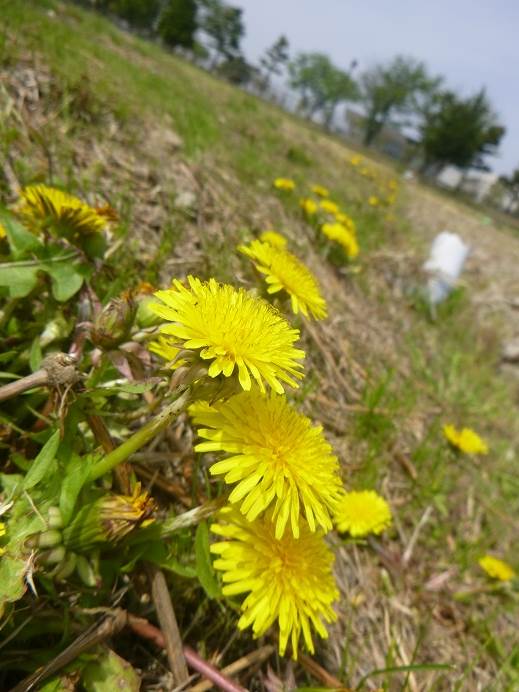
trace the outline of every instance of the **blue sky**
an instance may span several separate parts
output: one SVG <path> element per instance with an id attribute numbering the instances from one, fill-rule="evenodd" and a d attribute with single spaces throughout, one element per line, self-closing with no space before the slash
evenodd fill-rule
<path id="1" fill-rule="evenodd" d="M 232 4 L 243 7 L 247 34 L 243 43 L 246 55 L 254 61 L 282 32 L 289 38 L 292 55 L 299 51 L 319 51 L 328 53 L 337 65 L 347 68 L 353 58 L 359 61 L 359 70 L 389 59 L 398 53 L 412 56 L 425 61 L 432 73 L 445 75 L 446 85 L 468 96 L 483 85 L 508 132 L 501 142 L 499 158 L 488 160 L 498 173 L 508 172 L 519 166 L 519 92 L 517 75 L 519 66 L 519 0 L 319 0 L 231 0 Z"/>

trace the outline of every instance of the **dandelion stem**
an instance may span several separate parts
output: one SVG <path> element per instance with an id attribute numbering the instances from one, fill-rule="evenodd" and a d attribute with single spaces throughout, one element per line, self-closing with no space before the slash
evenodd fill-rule
<path id="1" fill-rule="evenodd" d="M 94 465 L 90 472 L 89 480 L 92 481 L 96 480 L 113 469 L 142 447 L 158 433 L 168 426 L 185 408 L 189 402 L 191 392 L 189 387 L 182 387 L 177 390 L 179 396 L 171 403 L 167 406 L 153 419 L 141 428 L 122 444 L 115 449 Z"/>

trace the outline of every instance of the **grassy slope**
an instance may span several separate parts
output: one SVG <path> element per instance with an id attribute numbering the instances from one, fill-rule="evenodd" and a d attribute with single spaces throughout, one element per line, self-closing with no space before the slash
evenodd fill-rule
<path id="1" fill-rule="evenodd" d="M 371 549 L 348 546 L 340 550 L 338 570 L 343 594 L 340 620 L 323 655 L 329 666 L 341 671 L 347 684 L 354 686 L 369 669 L 412 662 L 444 662 L 456 665 L 450 673 L 415 672 L 376 678 L 389 689 L 515 689 L 519 685 L 518 644 L 512 616 L 517 613 L 514 596 L 491 593 L 475 562 L 480 554 L 491 549 L 514 562 L 512 543 L 517 531 L 519 477 L 513 465 L 519 434 L 514 416 L 514 387 L 496 374 L 497 343 L 492 322 L 482 324 L 476 308 L 466 295 L 452 301 L 434 325 L 408 291 L 420 278 L 416 270 L 430 238 L 414 231 L 405 212 L 416 191 L 405 189 L 391 218 L 368 207 L 365 199 L 377 189 L 346 162 L 350 155 L 340 142 L 134 37 L 124 35 L 102 18 L 56 2 L 2 1 L 1 12 L 7 28 L 0 54 L 9 70 L 21 62 L 51 69 L 54 85 L 35 122 L 54 157 L 50 172 L 42 143 L 12 122 L 3 123 L 4 142 L 22 184 L 50 175 L 73 188 L 108 195 L 126 215 L 132 254 L 125 256 L 124 263 L 133 279 L 143 276 L 154 281 L 185 273 L 182 261 L 195 263 L 189 270 L 253 284 L 251 270 L 232 254 L 232 246 L 249 232 L 271 225 L 283 230 L 319 275 L 330 303 L 331 318 L 320 334 L 322 348 L 308 343 L 317 372 L 307 385 L 305 406 L 323 421 L 343 463 L 345 479 L 360 487 L 373 484 L 387 493 L 396 511 L 395 531 Z M 279 174 L 293 177 L 301 188 L 313 182 L 324 184 L 357 221 L 362 252 L 359 275 L 333 269 L 313 248 L 295 202 L 282 203 L 271 191 L 271 179 Z M 455 457 L 444 444 L 440 430 L 445 420 L 473 426 L 490 439 L 491 455 L 478 463 Z M 138 186 L 134 174 L 106 161 L 112 147 L 151 169 L 156 179 Z M 172 199 L 191 180 L 205 203 L 197 218 L 178 212 Z M 168 211 L 157 232 L 146 228 L 151 206 L 144 207 L 141 227 L 135 216 L 157 182 L 162 188 L 158 202 Z M 150 136 L 165 127 L 175 129 L 185 144 L 180 155 L 167 155 Z M 326 367 L 326 352 L 334 358 L 351 385 L 351 393 L 340 391 Z M 408 566 L 402 564 L 402 555 L 427 507 L 431 516 L 420 532 Z M 468 276 L 472 291 L 478 291 L 478 274 Z M 444 576 L 443 586 L 435 587 L 430 578 Z M 94 141 L 100 150 L 98 158 L 88 151 Z M 373 162 L 382 177 L 394 175 Z M 118 124 L 113 143 L 109 122 Z"/>

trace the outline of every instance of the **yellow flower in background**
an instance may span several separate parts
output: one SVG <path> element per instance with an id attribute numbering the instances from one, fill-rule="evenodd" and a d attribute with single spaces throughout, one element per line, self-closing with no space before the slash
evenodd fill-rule
<path id="1" fill-rule="evenodd" d="M 336 221 L 344 226 L 353 233 L 357 232 L 356 231 L 355 224 L 352 218 L 348 215 L 342 212 L 338 212 L 335 216 Z"/>
<path id="2" fill-rule="evenodd" d="M 2 522 L 0 522 L 0 537 L 4 536 L 6 533 L 6 528 L 4 523 Z M 0 556 L 5 553 L 5 549 L 4 547 L 0 547 Z"/>
<path id="3" fill-rule="evenodd" d="M 321 294 L 318 282 L 310 271 L 295 255 L 284 249 L 273 247 L 269 244 L 256 240 L 248 246 L 239 246 L 239 251 L 252 259 L 257 270 L 263 274 L 268 285 L 267 292 L 273 294 L 283 290 L 289 294 L 294 315 L 301 312 L 308 317 L 310 312 L 315 319 L 324 319 L 327 315 L 326 303 Z"/>
<path id="4" fill-rule="evenodd" d="M 319 202 L 319 207 L 324 211 L 333 215 L 334 215 L 340 212 L 339 205 L 332 201 L 327 199 L 324 199 Z"/>
<path id="5" fill-rule="evenodd" d="M 380 202 L 380 201 L 378 197 L 374 195 L 371 195 L 368 199 L 368 204 L 371 206 L 376 207 L 374 206 L 379 206 Z"/>
<path id="6" fill-rule="evenodd" d="M 464 428 L 458 431 L 452 424 L 443 425 L 443 432 L 445 437 L 451 444 L 462 452 L 467 454 L 478 455 L 486 455 L 488 452 L 488 445 L 476 432 L 468 428 Z"/>
<path id="7" fill-rule="evenodd" d="M 279 177 L 275 179 L 273 183 L 275 188 L 279 190 L 288 191 L 293 191 L 296 186 L 295 182 L 291 179 Z"/>
<path id="8" fill-rule="evenodd" d="M 371 533 L 378 535 L 390 526 L 392 518 L 390 508 L 387 502 L 373 490 L 357 491 L 345 492 L 340 499 L 334 511 L 334 521 L 340 532 L 347 532 L 353 537 L 363 537 Z"/>
<path id="9" fill-rule="evenodd" d="M 391 179 L 388 183 L 388 188 L 393 191 L 396 191 L 398 188 L 398 184 L 397 180 L 393 179 Z"/>
<path id="10" fill-rule="evenodd" d="M 354 155 L 350 160 L 351 165 L 354 166 L 359 166 L 362 161 L 362 157 L 359 155 Z"/>
<path id="11" fill-rule="evenodd" d="M 358 256 L 359 248 L 355 235 L 350 230 L 340 223 L 324 223 L 321 228 L 322 232 L 331 240 L 338 242 L 343 248 L 349 258 L 353 259 Z"/>
<path id="12" fill-rule="evenodd" d="M 316 184 L 311 187 L 312 192 L 318 196 L 324 198 L 326 198 L 330 195 L 329 191 L 326 187 Z"/>
<path id="13" fill-rule="evenodd" d="M 287 246 L 287 242 L 286 238 L 277 232 L 273 230 L 268 230 L 261 233 L 260 240 L 276 248 L 283 249 Z"/>
<path id="14" fill-rule="evenodd" d="M 171 344 L 167 337 L 159 335 L 157 339 L 148 344 L 148 350 L 160 356 L 167 361 L 167 365 L 173 369 L 176 369 L 185 363 L 186 361 L 182 359 L 181 360 L 177 360 L 180 350 L 179 348 Z"/>
<path id="15" fill-rule="evenodd" d="M 202 427 L 197 432 L 204 441 L 195 446 L 197 452 L 225 452 L 230 456 L 212 465 L 209 470 L 212 475 L 223 475 L 226 484 L 236 484 L 229 497 L 229 502 L 238 504 L 241 512 L 250 522 L 269 508 L 273 508 L 269 519 L 275 524 L 275 537 L 282 538 L 288 523 L 294 537 L 300 536 L 301 515 L 305 517 L 311 532 L 320 527 L 326 531 L 332 528 L 331 514 L 342 490 L 338 461 L 323 434 L 322 427 L 313 425 L 309 419 L 291 407 L 284 396 L 262 394 L 255 390 L 236 395 L 224 402 L 190 408 L 195 424 Z"/>
<path id="16" fill-rule="evenodd" d="M 478 562 L 480 566 L 486 573 L 490 577 L 503 581 L 508 581 L 515 578 L 516 574 L 512 567 L 502 560 L 490 555 L 485 555 L 484 557 L 480 558 Z"/>
<path id="17" fill-rule="evenodd" d="M 170 323 L 161 326 L 161 331 L 171 346 L 183 348 L 183 358 L 189 349 L 203 361 L 208 361 L 208 375 L 214 378 L 221 374 L 228 378 L 237 370 L 239 383 L 244 390 L 251 390 L 251 375 L 263 392 L 265 390 L 264 379 L 277 393 L 284 393 L 283 383 L 297 387 L 296 379 L 303 378 L 301 361 L 306 354 L 293 346 L 299 337 L 299 330 L 291 328 L 283 316 L 266 301 L 251 294 L 243 289 L 236 289 L 230 285 L 220 284 L 214 279 L 204 282 L 197 278 L 188 276 L 188 288 L 176 279 L 170 289 L 158 291 L 155 295 L 161 302 L 152 306 L 155 313 Z"/>
<path id="18" fill-rule="evenodd" d="M 0 239 L 6 237 L 7 234 L 4 226 L 0 222 Z"/>
<path id="19" fill-rule="evenodd" d="M 316 214 L 318 209 L 318 205 L 313 199 L 309 198 L 300 198 L 299 203 L 304 212 L 308 216 L 312 216 Z"/>
<path id="20" fill-rule="evenodd" d="M 242 614 L 238 623 L 240 631 L 252 626 L 254 638 L 260 637 L 277 621 L 279 629 L 279 653 L 283 656 L 290 641 L 292 650 L 292 658 L 297 659 L 301 634 L 309 652 L 314 653 L 311 626 L 323 639 L 328 637 L 324 622 L 334 622 L 337 617 L 331 605 L 340 597 L 333 574 L 334 556 L 319 533 L 312 533 L 303 521 L 298 540 L 287 532 L 280 541 L 275 537 L 272 522 L 268 517 L 249 522 L 237 512 L 225 507 L 219 514 L 218 523 L 212 524 L 212 531 L 224 539 L 212 544 L 209 550 L 218 557 L 214 561 L 214 568 L 223 572 L 223 594 L 227 596 L 247 594 L 241 605 Z"/>
<path id="21" fill-rule="evenodd" d="M 105 228 L 108 222 L 116 218 L 115 212 L 108 207 L 100 209 L 94 209 L 76 197 L 60 190 L 41 184 L 26 187 L 21 193 L 21 201 L 17 211 L 23 217 L 30 222 L 44 223 L 51 223 L 66 234 L 87 234 L 99 232 Z"/>
<path id="22" fill-rule="evenodd" d="M 396 201 L 396 196 L 393 192 L 393 194 L 388 195 L 385 200 L 387 205 L 389 206 L 393 205 Z"/>

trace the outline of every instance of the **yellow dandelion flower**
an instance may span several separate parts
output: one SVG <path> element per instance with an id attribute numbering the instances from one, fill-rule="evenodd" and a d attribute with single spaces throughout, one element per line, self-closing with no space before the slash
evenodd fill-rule
<path id="1" fill-rule="evenodd" d="M 324 198 L 326 198 L 330 195 L 329 191 L 326 187 L 316 184 L 311 187 L 312 192 L 318 196 Z"/>
<path id="2" fill-rule="evenodd" d="M 240 510 L 250 522 L 274 504 L 271 520 L 275 523 L 275 534 L 278 539 L 282 536 L 289 521 L 293 535 L 297 537 L 300 532 L 300 514 L 304 515 L 312 532 L 319 526 L 328 531 L 332 528 L 331 512 L 342 491 L 337 458 L 333 454 L 320 426 L 314 427 L 309 419 L 292 408 L 283 396 L 260 394 L 257 390 L 236 395 L 227 400 L 202 409 L 195 407 L 193 413 L 195 425 L 203 427 L 197 431 L 203 441 L 194 448 L 200 452 L 225 452 L 231 455 L 212 465 L 209 472 L 213 475 L 224 475 L 225 483 L 236 484 L 229 497 L 230 503 L 239 503 Z"/>
<path id="3" fill-rule="evenodd" d="M 294 315 L 301 312 L 308 317 L 310 312 L 315 319 L 324 319 L 327 315 L 326 303 L 321 294 L 317 280 L 307 267 L 294 255 L 288 251 L 280 248 L 273 247 L 269 244 L 256 240 L 248 246 L 239 246 L 238 250 L 253 260 L 256 269 L 263 274 L 268 285 L 267 291 L 270 295 L 284 290 L 289 294 Z"/>
<path id="4" fill-rule="evenodd" d="M 390 190 L 395 191 L 398 189 L 398 184 L 397 180 L 393 179 L 390 179 L 388 183 L 388 187 Z"/>
<path id="5" fill-rule="evenodd" d="M 340 211 L 339 205 L 332 201 L 327 199 L 324 199 L 319 202 L 319 207 L 324 211 L 330 214 L 334 215 L 341 212 Z"/>
<path id="6" fill-rule="evenodd" d="M 484 455 L 488 454 L 488 445 L 477 433 L 469 428 L 465 428 L 458 430 L 451 424 L 443 425 L 443 432 L 445 437 L 451 444 L 462 452 L 467 454 L 478 455 Z"/>
<path id="7" fill-rule="evenodd" d="M 271 245 L 276 248 L 284 249 L 287 245 L 287 241 L 285 237 L 277 232 L 273 230 L 268 230 L 261 233 L 260 240 Z"/>
<path id="8" fill-rule="evenodd" d="M 304 213 L 308 216 L 312 216 L 316 214 L 318 209 L 318 205 L 313 199 L 309 198 L 300 198 L 299 203 Z"/>
<path id="9" fill-rule="evenodd" d="M 162 357 L 172 369 L 177 369 L 181 364 L 185 363 L 185 360 L 178 360 L 178 356 L 180 352 L 179 348 L 171 344 L 167 338 L 161 335 L 159 335 L 157 339 L 148 344 L 148 350 Z"/>
<path id="10" fill-rule="evenodd" d="M 293 191 L 296 186 L 295 182 L 291 179 L 281 177 L 274 179 L 273 184 L 276 189 L 284 191 Z"/>
<path id="11" fill-rule="evenodd" d="M 380 202 L 379 198 L 377 196 L 373 195 L 372 195 L 368 198 L 368 203 L 369 205 L 374 207 L 379 206 Z"/>
<path id="12" fill-rule="evenodd" d="M 292 657 L 297 660 L 299 641 L 301 633 L 309 653 L 314 653 L 311 625 L 322 638 L 328 637 L 324 622 L 334 622 L 337 616 L 331 605 L 340 597 L 332 572 L 334 557 L 320 533 L 312 533 L 303 522 L 298 540 L 287 532 L 280 541 L 274 535 L 272 522 L 267 518 L 259 519 L 249 523 L 237 512 L 229 508 L 223 508 L 218 523 L 212 525 L 212 531 L 225 539 L 211 545 L 210 551 L 218 557 L 214 562 L 215 569 L 223 572 L 223 595 L 230 596 L 248 593 L 241 605 L 242 614 L 238 623 L 240 631 L 252 626 L 254 638 L 260 637 L 277 621 L 279 628 L 279 653 L 284 656 L 289 640 L 292 648 Z"/>
<path id="13" fill-rule="evenodd" d="M 359 253 L 359 247 L 354 233 L 350 230 L 340 223 L 324 223 L 321 228 L 322 232 L 331 240 L 338 242 L 343 248 L 349 258 L 354 259 Z"/>
<path id="14" fill-rule="evenodd" d="M 344 226 L 354 234 L 356 233 L 356 229 L 355 224 L 352 218 L 348 215 L 342 212 L 338 212 L 335 216 L 336 221 Z"/>
<path id="15" fill-rule="evenodd" d="M 21 203 L 19 209 L 20 215 L 33 222 L 42 223 L 51 223 L 64 233 L 77 234 L 87 234 L 99 232 L 106 226 L 108 221 L 113 219 L 114 212 L 108 208 L 98 210 L 91 207 L 76 197 L 60 190 L 41 184 L 26 187 L 21 193 Z"/>
<path id="16" fill-rule="evenodd" d="M 480 558 L 478 562 L 480 566 L 486 573 L 490 577 L 503 581 L 508 581 L 515 578 L 516 574 L 512 567 L 502 560 L 490 555 L 486 555 Z"/>
<path id="17" fill-rule="evenodd" d="M 7 234 L 4 226 L 0 222 L 0 239 L 5 238 Z"/>
<path id="18" fill-rule="evenodd" d="M 340 532 L 347 532 L 354 537 L 363 537 L 371 533 L 378 535 L 390 526 L 392 518 L 390 508 L 387 502 L 373 490 L 353 491 L 343 493 L 334 511 L 334 522 Z"/>
<path id="19" fill-rule="evenodd" d="M 6 530 L 5 523 L 1 522 L 0 523 L 0 537 L 5 535 L 6 534 Z"/>
<path id="20" fill-rule="evenodd" d="M 229 285 L 219 284 L 214 278 L 205 283 L 194 277 L 188 276 L 189 288 L 176 279 L 170 289 L 158 291 L 155 295 L 162 303 L 153 305 L 154 312 L 171 324 L 162 325 L 161 330 L 172 346 L 192 351 L 204 361 L 210 361 L 208 375 L 213 378 L 221 374 L 230 378 L 237 368 L 239 383 L 244 390 L 250 390 L 252 374 L 261 391 L 265 391 L 263 379 L 277 392 L 283 393 L 283 382 L 294 387 L 298 386 L 295 380 L 303 377 L 300 360 L 304 358 L 304 351 L 294 348 L 293 344 L 299 337 L 299 330 L 291 328 L 287 321 L 266 301 L 252 295 L 243 289 L 238 290 Z"/>
<path id="21" fill-rule="evenodd" d="M 362 158 L 360 155 L 356 155 L 352 157 L 351 156 L 350 162 L 352 166 L 358 166 L 362 162 Z"/>

